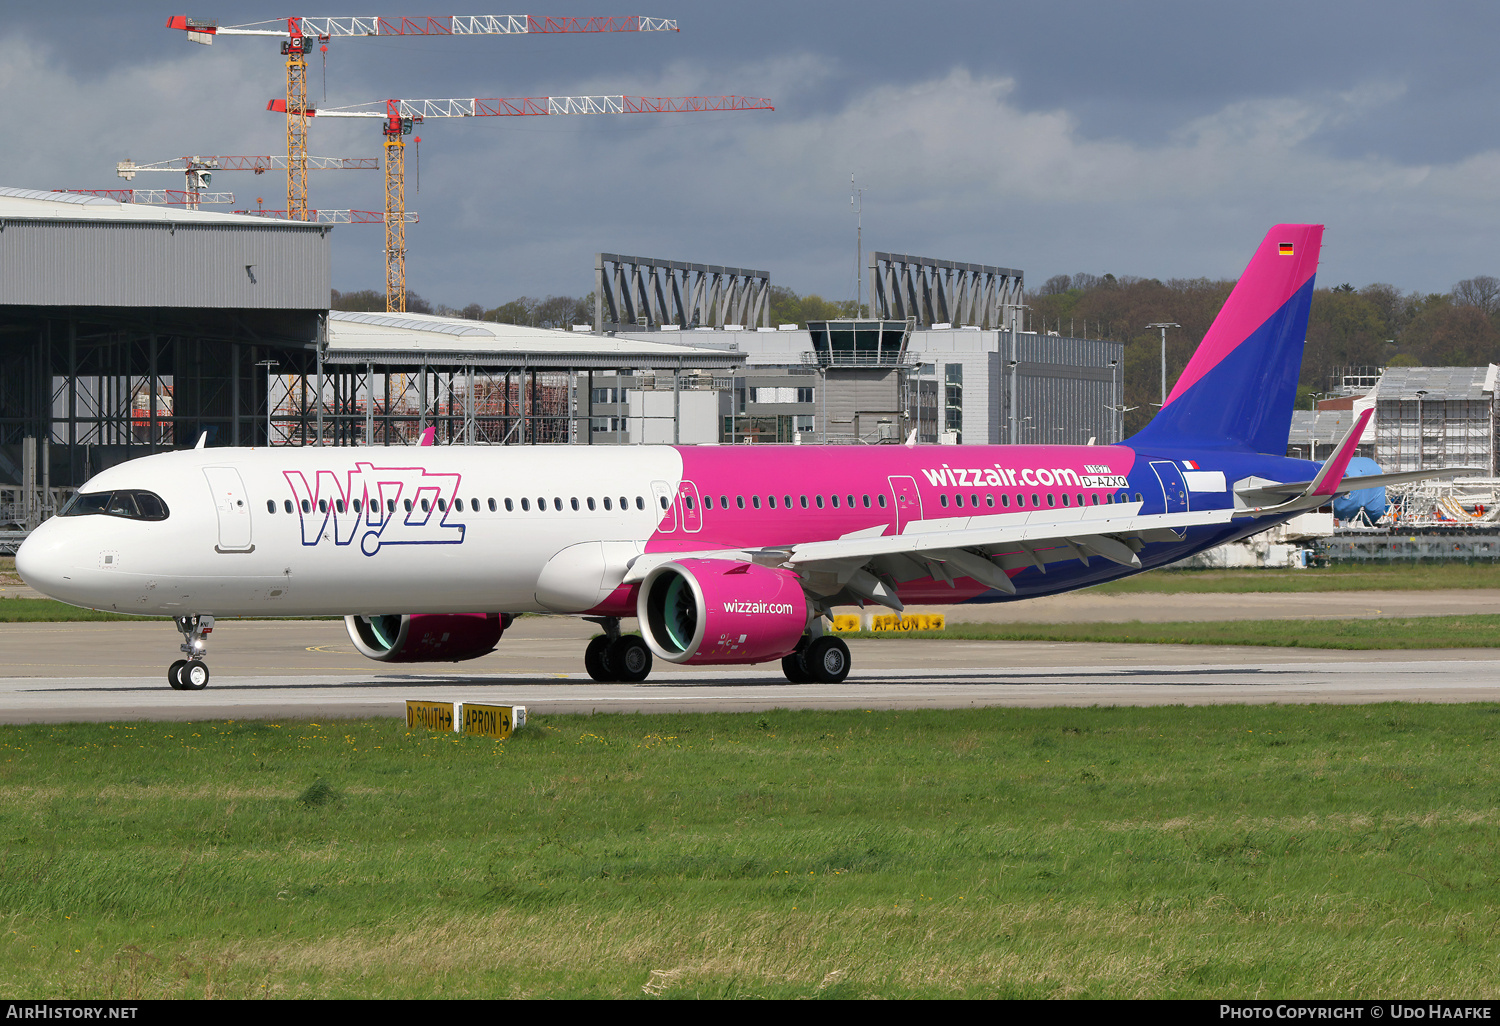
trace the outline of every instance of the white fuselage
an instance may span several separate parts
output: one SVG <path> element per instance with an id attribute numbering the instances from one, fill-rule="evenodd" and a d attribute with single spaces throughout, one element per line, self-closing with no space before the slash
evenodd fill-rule
<path id="1" fill-rule="evenodd" d="M 30 536 L 17 563 L 25 579 L 54 598 L 86 607 L 153 615 L 298 615 L 547 610 L 575 612 L 590 608 L 601 594 L 604 555 L 623 572 L 625 560 L 639 553 L 663 516 L 659 495 L 676 496 L 683 465 L 677 450 L 667 447 L 611 448 L 569 447 L 564 460 L 555 448 L 370 448 L 181 450 L 133 461 L 97 475 L 83 489 L 94 494 L 114 488 L 149 488 L 170 510 L 166 520 L 142 521 L 104 515 L 55 517 Z M 576 600 L 566 594 L 538 597 L 538 584 L 551 557 L 579 543 L 590 547 Z"/>

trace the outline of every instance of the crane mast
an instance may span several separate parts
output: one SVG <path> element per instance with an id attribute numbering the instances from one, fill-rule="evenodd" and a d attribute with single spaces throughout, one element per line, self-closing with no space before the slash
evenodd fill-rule
<path id="1" fill-rule="evenodd" d="M 769 99 L 741 96 L 646 97 L 640 96 L 606 95 L 588 96 L 438 99 L 394 99 L 333 109 L 306 109 L 303 117 L 381 118 L 385 144 L 386 166 L 385 203 L 388 312 L 405 312 L 405 277 L 406 239 L 404 137 L 426 118 L 469 117 L 544 116 L 590 114 L 677 113 L 758 110 L 775 110 Z M 266 108 L 276 113 L 288 110 L 282 100 L 271 100 Z"/>

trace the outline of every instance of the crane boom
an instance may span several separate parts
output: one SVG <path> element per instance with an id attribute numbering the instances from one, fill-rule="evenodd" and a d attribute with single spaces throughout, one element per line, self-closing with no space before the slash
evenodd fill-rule
<path id="1" fill-rule="evenodd" d="M 383 223 L 387 220 L 384 212 L 346 209 L 311 209 L 309 220 L 323 224 L 342 224 Z M 238 210 L 233 213 L 277 219 L 288 219 L 288 211 L 280 210 L 256 209 L 258 210 Z M 408 212 L 404 215 L 406 223 L 418 223 L 419 218 L 416 212 Z"/>
<path id="2" fill-rule="evenodd" d="M 235 202 L 235 194 L 227 192 L 207 193 L 165 189 L 55 189 L 51 191 L 73 194 L 91 195 L 115 200 L 119 202 L 146 205 L 181 205 L 195 208 L 200 204 L 228 205 Z"/>
<path id="3" fill-rule="evenodd" d="M 715 96 L 665 97 L 599 95 L 585 96 L 387 100 L 338 108 L 306 109 L 305 116 L 421 119 L 445 117 L 512 116 L 536 116 L 582 114 L 673 113 L 741 110 L 775 110 L 769 99 L 734 95 Z M 287 105 L 281 99 L 268 102 L 267 110 L 284 113 Z"/>
<path id="4" fill-rule="evenodd" d="M 313 36 L 320 38 L 422 35 L 499 35 L 620 32 L 679 31 L 677 20 L 644 16 L 568 17 L 513 15 L 362 17 L 317 17 L 299 16 L 231 26 L 219 26 L 216 21 L 179 15 L 168 18 L 166 27 L 187 32 L 190 41 L 211 45 L 216 35 L 230 35 L 274 37 Z M 278 28 L 264 28 L 271 25 L 286 25 Z"/>
<path id="5" fill-rule="evenodd" d="M 191 170 L 230 171 L 251 171 L 258 174 L 271 170 L 284 170 L 288 161 L 284 155 L 260 155 L 236 156 L 200 156 L 184 157 L 145 164 L 137 164 L 129 159 L 117 163 L 117 172 L 121 177 L 130 178 L 134 173 L 144 171 L 169 171 L 181 173 Z M 379 169 L 379 157 L 337 157 L 307 156 L 309 169 L 332 170 Z"/>

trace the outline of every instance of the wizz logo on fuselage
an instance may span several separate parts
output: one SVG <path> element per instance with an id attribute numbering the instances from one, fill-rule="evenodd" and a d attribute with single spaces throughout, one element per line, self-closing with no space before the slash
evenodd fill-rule
<path id="1" fill-rule="evenodd" d="M 303 546 L 314 546 L 325 540 L 346 547 L 358 539 L 360 551 L 369 557 L 387 545 L 432 544 L 461 544 L 466 526 L 449 522 L 462 475 L 455 473 L 434 473 L 419 467 L 375 467 L 369 463 L 356 463 L 355 468 L 342 477 L 335 471 L 317 471 L 311 486 L 302 471 L 284 471 L 300 521 Z"/>

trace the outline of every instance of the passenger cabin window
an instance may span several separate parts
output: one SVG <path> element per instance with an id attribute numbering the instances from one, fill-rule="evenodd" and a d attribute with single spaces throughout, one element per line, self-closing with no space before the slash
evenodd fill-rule
<path id="1" fill-rule="evenodd" d="M 132 489 L 120 489 L 112 492 L 78 493 L 66 505 L 58 516 L 80 516 L 97 514 L 142 521 L 162 521 L 168 518 L 169 511 L 160 497 L 148 491 Z"/>

